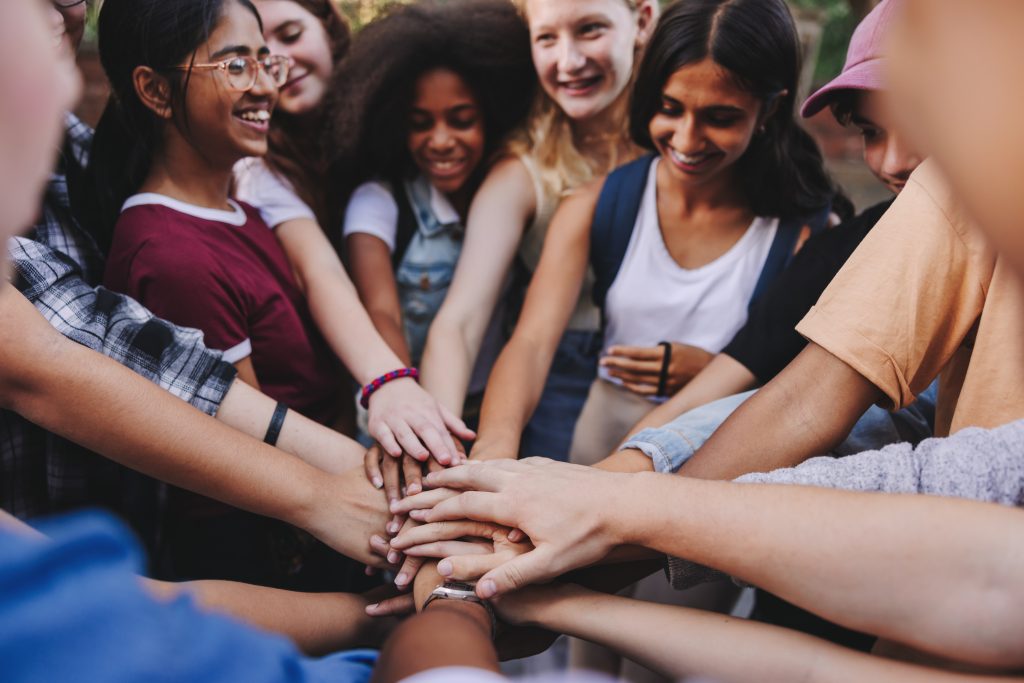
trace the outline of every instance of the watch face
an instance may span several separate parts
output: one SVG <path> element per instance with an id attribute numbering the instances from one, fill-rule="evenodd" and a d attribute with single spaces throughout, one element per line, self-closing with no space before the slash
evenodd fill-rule
<path id="1" fill-rule="evenodd" d="M 463 582 L 447 581 L 444 585 L 445 588 L 453 590 L 475 592 L 475 583 Z"/>

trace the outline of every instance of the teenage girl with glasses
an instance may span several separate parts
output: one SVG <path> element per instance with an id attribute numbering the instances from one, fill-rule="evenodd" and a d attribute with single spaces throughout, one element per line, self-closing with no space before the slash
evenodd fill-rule
<path id="1" fill-rule="evenodd" d="M 104 281 L 109 288 L 127 293 L 164 319 L 203 330 L 208 347 L 222 349 L 242 379 L 289 407 L 324 424 L 332 424 L 347 393 L 341 384 L 342 368 L 315 325 L 308 304 L 279 243 L 254 208 L 228 198 L 233 166 L 242 158 L 266 154 L 270 116 L 291 66 L 287 57 L 271 55 L 263 39 L 259 16 L 249 0 L 106 0 L 99 18 L 99 55 L 114 92 L 96 131 L 90 164 L 99 221 L 111 243 Z M 349 588 L 356 571 L 321 546 L 281 524 L 236 511 L 180 491 L 173 491 L 165 539 L 173 576 L 221 578 L 295 588 Z M 319 576 L 317 570 L 341 562 Z"/>

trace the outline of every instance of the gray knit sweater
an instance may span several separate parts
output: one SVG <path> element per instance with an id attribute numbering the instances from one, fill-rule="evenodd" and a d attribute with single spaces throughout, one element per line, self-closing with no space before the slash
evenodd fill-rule
<path id="1" fill-rule="evenodd" d="M 945 439 L 927 439 L 915 447 L 908 444 L 896 444 L 877 451 L 870 451 L 842 458 L 820 457 L 811 459 L 794 468 L 745 475 L 735 480 L 740 483 L 795 484 L 868 492 L 913 493 L 962 498 L 1024 508 L 1024 419 L 993 429 L 967 428 Z M 724 578 L 720 572 L 671 556 L 667 566 L 669 578 L 674 588 L 683 589 L 710 580 Z"/>

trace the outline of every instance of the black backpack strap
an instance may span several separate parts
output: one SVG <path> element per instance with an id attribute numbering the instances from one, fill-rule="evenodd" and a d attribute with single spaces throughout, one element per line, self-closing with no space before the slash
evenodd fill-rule
<path id="1" fill-rule="evenodd" d="M 785 269 L 793 259 L 796 245 L 802 231 L 805 226 L 809 227 L 813 236 L 827 229 L 829 216 L 831 212 L 831 203 L 814 214 L 781 219 L 774 239 L 750 301 L 752 305 Z"/>
<path id="2" fill-rule="evenodd" d="M 657 155 L 651 154 L 619 167 L 607 176 L 599 196 L 591 228 L 590 260 L 595 276 L 592 297 L 594 302 L 603 313 L 606 296 L 617 275 L 629 243 L 643 197 L 650 166 Z"/>
<path id="3" fill-rule="evenodd" d="M 398 207 L 398 219 L 394 250 L 392 254 L 392 265 L 396 270 L 403 260 L 406 251 L 413 237 L 418 229 L 418 222 L 404 181 L 400 180 L 391 181 L 392 195 Z"/>

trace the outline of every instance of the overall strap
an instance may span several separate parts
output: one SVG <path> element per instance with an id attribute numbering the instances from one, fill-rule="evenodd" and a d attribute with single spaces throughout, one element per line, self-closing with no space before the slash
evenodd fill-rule
<path id="1" fill-rule="evenodd" d="M 593 301 L 602 312 L 602 320 L 607 293 L 616 277 L 628 247 L 645 190 L 649 169 L 657 155 L 651 154 L 619 167 L 608 175 L 600 192 L 591 228 L 590 243 L 590 263 L 596 276 L 592 292 Z"/>
<path id="2" fill-rule="evenodd" d="M 777 231 L 764 264 L 750 301 L 751 306 L 785 269 L 793 259 L 797 242 L 802 231 L 805 226 L 809 227 L 812 236 L 818 234 L 827 228 L 829 216 L 831 212 L 831 203 L 813 214 L 790 218 L 780 219 Z"/>
<path id="3" fill-rule="evenodd" d="M 413 207 L 408 195 L 408 191 L 403 180 L 393 180 L 391 184 L 393 197 L 398 207 L 398 219 L 394 250 L 392 254 L 392 265 L 396 270 L 403 260 L 407 249 L 412 239 L 419 227 Z"/>

